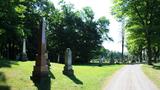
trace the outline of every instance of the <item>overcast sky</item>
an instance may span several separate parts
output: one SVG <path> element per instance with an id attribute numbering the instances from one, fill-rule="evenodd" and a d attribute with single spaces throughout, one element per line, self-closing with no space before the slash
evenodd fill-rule
<path id="1" fill-rule="evenodd" d="M 114 42 L 106 41 L 103 42 L 103 46 L 107 49 L 114 51 L 119 51 L 120 53 L 122 48 L 121 47 L 121 23 L 116 21 L 111 14 L 111 12 L 112 0 L 65 0 L 63 1 L 69 2 L 73 4 L 74 4 L 75 9 L 81 10 L 82 8 L 87 6 L 91 7 L 95 14 L 95 17 L 96 19 L 102 16 L 106 16 L 106 18 L 108 18 L 110 22 L 109 29 L 110 29 L 109 34 L 112 38 L 113 38 Z M 60 0 L 51 0 L 55 5 L 56 8 L 57 6 L 57 2 Z M 125 52 L 127 51 L 125 47 Z"/>

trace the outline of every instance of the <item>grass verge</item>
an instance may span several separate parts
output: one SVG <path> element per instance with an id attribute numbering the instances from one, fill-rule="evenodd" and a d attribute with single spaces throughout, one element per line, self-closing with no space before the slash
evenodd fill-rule
<path id="1" fill-rule="evenodd" d="M 63 64 L 51 63 L 51 69 L 50 69 L 52 76 L 49 84 L 50 88 L 50 90 L 101 90 L 103 86 L 102 86 L 106 80 L 106 79 L 111 77 L 115 71 L 119 70 L 124 65 L 105 65 L 101 67 L 93 65 L 74 65 L 73 67 L 74 73 L 74 77 L 69 77 L 62 74 L 63 69 L 64 65 Z M 0 90 L 37 90 L 37 88 L 32 81 L 31 79 L 30 81 L 30 76 L 32 75 L 33 67 L 35 62 L 31 61 L 24 62 L 8 61 L 0 61 Z"/>
<path id="2" fill-rule="evenodd" d="M 160 75 L 159 77 L 160 73 L 160 64 L 155 64 L 154 66 L 148 65 L 143 65 L 142 68 L 144 72 L 149 78 L 150 79 L 156 84 L 159 89 L 160 90 Z"/>

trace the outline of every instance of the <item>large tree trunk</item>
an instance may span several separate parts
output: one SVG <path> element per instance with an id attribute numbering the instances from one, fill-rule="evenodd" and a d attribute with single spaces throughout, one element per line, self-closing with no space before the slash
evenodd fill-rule
<path id="1" fill-rule="evenodd" d="M 122 61 L 124 64 L 124 37 L 122 40 L 122 54 L 121 55 Z"/>
<path id="2" fill-rule="evenodd" d="M 143 60 L 142 55 L 142 45 L 140 45 L 139 48 L 139 62 L 142 63 L 142 58 Z"/>
<path id="3" fill-rule="evenodd" d="M 153 50 L 154 55 L 153 59 L 154 57 L 154 62 L 157 63 L 158 61 L 157 60 L 159 52 L 160 51 L 158 47 L 154 47 Z"/>
<path id="4" fill-rule="evenodd" d="M 148 62 L 149 65 L 152 65 L 152 56 L 151 43 L 149 35 L 146 36 L 148 36 L 147 39 L 147 50 Z"/>
<path id="5" fill-rule="evenodd" d="M 140 63 L 142 63 L 142 58 L 143 60 L 142 55 L 142 51 L 141 49 L 139 57 Z"/>

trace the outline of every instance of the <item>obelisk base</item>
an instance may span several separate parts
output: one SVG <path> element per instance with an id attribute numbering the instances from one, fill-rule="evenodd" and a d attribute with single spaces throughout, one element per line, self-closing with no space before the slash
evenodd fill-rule
<path id="1" fill-rule="evenodd" d="M 49 74 L 48 65 L 44 65 L 46 66 L 34 66 L 34 71 L 32 73 L 31 79 L 34 81 L 38 82 L 45 78 L 48 78 L 49 76 Z"/>
<path id="2" fill-rule="evenodd" d="M 64 66 L 63 74 L 66 75 L 74 75 L 74 72 L 72 68 L 68 69 L 68 66 Z"/>
<path id="3" fill-rule="evenodd" d="M 22 53 L 21 60 L 24 61 L 28 60 L 27 55 L 26 53 Z"/>

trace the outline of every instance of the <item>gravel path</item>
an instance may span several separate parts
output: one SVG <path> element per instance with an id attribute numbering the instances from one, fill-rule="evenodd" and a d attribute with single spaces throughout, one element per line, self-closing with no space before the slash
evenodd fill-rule
<path id="1" fill-rule="evenodd" d="M 119 71 L 115 74 L 109 83 L 104 90 L 158 90 L 156 86 L 147 78 L 141 69 L 141 65 L 128 65 L 124 67 Z"/>

